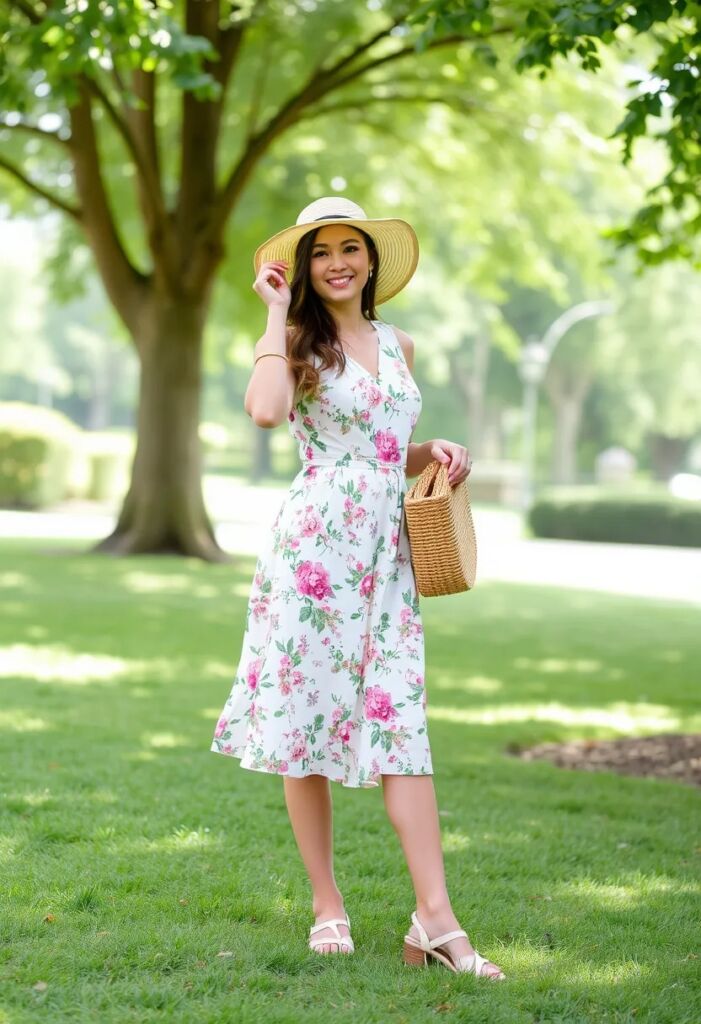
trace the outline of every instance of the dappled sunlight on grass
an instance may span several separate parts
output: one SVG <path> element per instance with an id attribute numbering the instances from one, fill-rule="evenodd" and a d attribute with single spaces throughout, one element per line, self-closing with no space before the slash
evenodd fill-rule
<path id="1" fill-rule="evenodd" d="M 250 595 L 252 574 L 243 580 L 237 583 L 234 583 L 230 586 L 229 591 L 233 596 L 247 600 Z"/>
<path id="2" fill-rule="evenodd" d="M 140 837 L 126 844 L 123 849 L 127 849 L 131 852 L 141 851 L 151 853 L 156 853 L 190 848 L 195 849 L 209 847 L 213 841 L 209 827 L 201 827 L 193 829 L 181 824 L 170 833 L 157 838 Z"/>
<path id="3" fill-rule="evenodd" d="M 5 572 L 0 572 L 0 588 L 10 588 L 21 587 L 25 590 L 29 588 L 31 584 L 31 579 L 27 574 L 15 571 L 7 571 Z"/>
<path id="4" fill-rule="evenodd" d="M 38 645 L 15 644 L 0 648 L 0 678 L 30 679 L 34 682 L 84 686 L 94 683 L 115 682 L 135 677 L 156 677 L 162 680 L 175 677 L 181 669 L 176 660 L 171 658 L 131 659 L 109 655 L 74 651 L 62 644 Z"/>
<path id="5" fill-rule="evenodd" d="M 58 644 L 47 646 L 15 644 L 8 647 L 0 648 L 0 676 L 32 679 L 39 682 L 59 682 L 80 685 L 125 676 L 132 666 L 124 659 L 110 656 L 85 653 L 77 653 Z"/>
<path id="6" fill-rule="evenodd" d="M 126 573 L 122 576 L 121 584 L 125 589 L 137 594 L 170 593 L 185 593 L 193 597 L 201 598 L 216 597 L 219 593 L 219 588 L 209 584 L 196 582 L 187 574 L 178 574 L 172 573 L 168 575 L 152 573 L 141 571 L 133 571 Z"/>
<path id="7" fill-rule="evenodd" d="M 173 733 L 160 732 L 162 733 L 142 734 L 140 741 L 143 745 L 155 748 L 171 748 L 184 747 L 188 746 L 188 741 L 186 737 L 177 735 Z"/>
<path id="8" fill-rule="evenodd" d="M 208 660 L 204 662 L 202 666 L 202 671 L 204 675 L 213 678 L 231 678 L 233 684 L 233 678 L 237 667 L 230 662 Z"/>
<path id="9" fill-rule="evenodd" d="M 441 835 L 443 851 L 447 853 L 451 853 L 469 848 L 472 844 L 472 839 L 468 836 L 460 832 L 454 831 L 443 830 Z"/>
<path id="10" fill-rule="evenodd" d="M 40 791 L 29 791 L 19 794 L 9 794 L 6 798 L 8 806 L 13 810 L 22 813 L 28 809 L 41 809 L 54 801 L 48 789 L 44 789 Z"/>
<path id="11" fill-rule="evenodd" d="M 651 896 L 673 894 L 678 898 L 697 896 L 701 893 L 701 885 L 692 882 L 684 883 L 664 877 L 642 877 L 636 872 L 628 884 L 605 882 L 593 879 L 589 877 L 567 881 L 553 888 L 553 896 L 558 899 L 579 899 L 589 908 L 597 906 L 606 911 L 623 910 L 647 904 Z"/>
<path id="12" fill-rule="evenodd" d="M 431 678 L 430 689 L 444 689 L 469 692 L 484 693 L 493 693 L 503 689 L 504 684 L 501 680 L 487 676 L 477 675 L 471 675 L 457 680 L 453 674 L 436 674 Z"/>
<path id="13" fill-rule="evenodd" d="M 33 715 L 28 709 L 22 708 L 14 708 L 16 709 L 4 711 L 0 710 L 0 731 L 5 731 L 19 733 L 23 733 L 40 732 L 49 730 L 52 726 L 46 721 Z"/>
<path id="14" fill-rule="evenodd" d="M 623 678 L 624 674 L 621 669 L 612 669 L 606 666 L 600 661 L 589 659 L 544 658 L 538 659 L 523 657 L 517 657 L 513 663 L 515 668 L 541 672 L 546 674 L 559 673 L 589 674 L 596 673 L 610 680 Z"/>
<path id="15" fill-rule="evenodd" d="M 492 724 L 535 721 L 554 722 L 569 726 L 573 725 L 602 727 L 628 733 L 636 729 L 679 729 L 680 717 L 662 705 L 643 704 L 620 702 L 605 707 L 572 707 L 556 702 L 529 704 L 508 703 L 503 705 L 474 709 L 432 705 L 429 699 L 427 711 L 430 717 L 437 720 L 459 724 Z"/>
<path id="16" fill-rule="evenodd" d="M 671 650 L 661 651 L 657 650 L 653 655 L 655 659 L 668 664 L 682 664 L 685 660 L 685 656 L 680 650 Z"/>

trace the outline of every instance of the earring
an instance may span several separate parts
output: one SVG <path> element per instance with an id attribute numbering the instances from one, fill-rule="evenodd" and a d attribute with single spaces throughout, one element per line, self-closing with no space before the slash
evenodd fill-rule
<path id="1" fill-rule="evenodd" d="M 371 268 L 369 272 L 369 277 L 372 277 L 373 273 L 373 268 Z"/>

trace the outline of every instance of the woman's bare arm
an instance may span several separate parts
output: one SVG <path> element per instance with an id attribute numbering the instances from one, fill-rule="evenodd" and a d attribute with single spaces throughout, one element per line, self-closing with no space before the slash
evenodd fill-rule
<path id="1" fill-rule="evenodd" d="M 244 408 L 253 421 L 260 427 L 274 428 L 287 419 L 295 401 L 295 377 L 287 361 L 273 355 L 255 362 L 244 400 Z M 283 297 L 268 284 L 268 280 L 278 281 L 278 288 L 286 290 L 288 296 L 287 286 L 277 264 L 265 263 L 253 287 L 268 300 L 268 323 L 263 337 L 258 339 L 254 352 L 254 359 L 265 352 L 276 352 L 280 355 L 288 355 L 288 345 L 289 329 L 287 325 L 289 302 L 279 301 Z"/>

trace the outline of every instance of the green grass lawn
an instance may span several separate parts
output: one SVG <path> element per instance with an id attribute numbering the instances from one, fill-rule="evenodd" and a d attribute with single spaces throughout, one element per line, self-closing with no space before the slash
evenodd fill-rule
<path id="1" fill-rule="evenodd" d="M 505 746 L 584 736 L 606 737 L 701 729 L 698 699 L 699 612 L 690 606 L 555 589 L 484 583 L 472 593 L 421 602 L 426 631 L 428 708 L 448 876 L 456 912 L 477 949 L 504 967 L 504 983 L 402 966 L 401 945 L 413 905 L 409 878 L 378 790 L 348 790 L 334 784 L 338 880 L 345 895 L 357 951 L 352 957 L 321 957 L 305 949 L 311 917 L 307 882 L 290 832 L 279 778 L 245 770 L 208 748 L 235 670 L 254 558 L 219 567 L 167 558 L 121 560 L 79 555 L 76 545 L 21 541 L 0 545 L 0 1022 L 198 1022 L 349 1024 L 440 1021 L 509 1024 L 604 1022 L 699 1024 L 701 1017 L 699 966 L 699 791 L 671 782 L 562 770 L 544 762 L 525 763 L 504 753 Z"/>

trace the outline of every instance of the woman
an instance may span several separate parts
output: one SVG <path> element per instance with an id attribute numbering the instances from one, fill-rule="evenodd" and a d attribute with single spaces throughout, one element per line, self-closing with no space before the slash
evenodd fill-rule
<path id="1" fill-rule="evenodd" d="M 404 961 L 426 965 L 429 955 L 454 971 L 502 980 L 503 973 L 473 949 L 455 917 L 447 893 L 425 712 L 423 631 L 403 511 L 406 477 L 419 475 L 433 458 L 447 463 L 451 484 L 458 484 L 470 473 L 470 455 L 462 445 L 440 439 L 413 444 L 409 440 L 421 410 L 421 395 L 412 377 L 413 341 L 408 334 L 376 319 L 375 306 L 399 292 L 412 276 L 418 260 L 418 243 L 412 227 L 400 219 L 369 219 L 355 202 L 327 196 L 302 209 L 295 225 L 276 234 L 256 250 L 254 289 L 268 307 L 268 327 L 259 342 L 243 406 L 259 427 L 272 428 L 286 420 L 303 462 L 273 523 L 270 540 L 258 560 L 250 594 L 242 652 L 234 684 L 216 728 L 211 750 L 239 758 L 242 767 L 282 774 L 286 804 L 298 847 L 311 883 L 315 923 L 310 932 L 309 947 L 322 953 L 354 951 L 349 921 L 333 872 L 331 779 L 349 787 L 382 785 L 386 811 L 400 839 L 415 889 L 416 909 L 404 946 Z"/>

